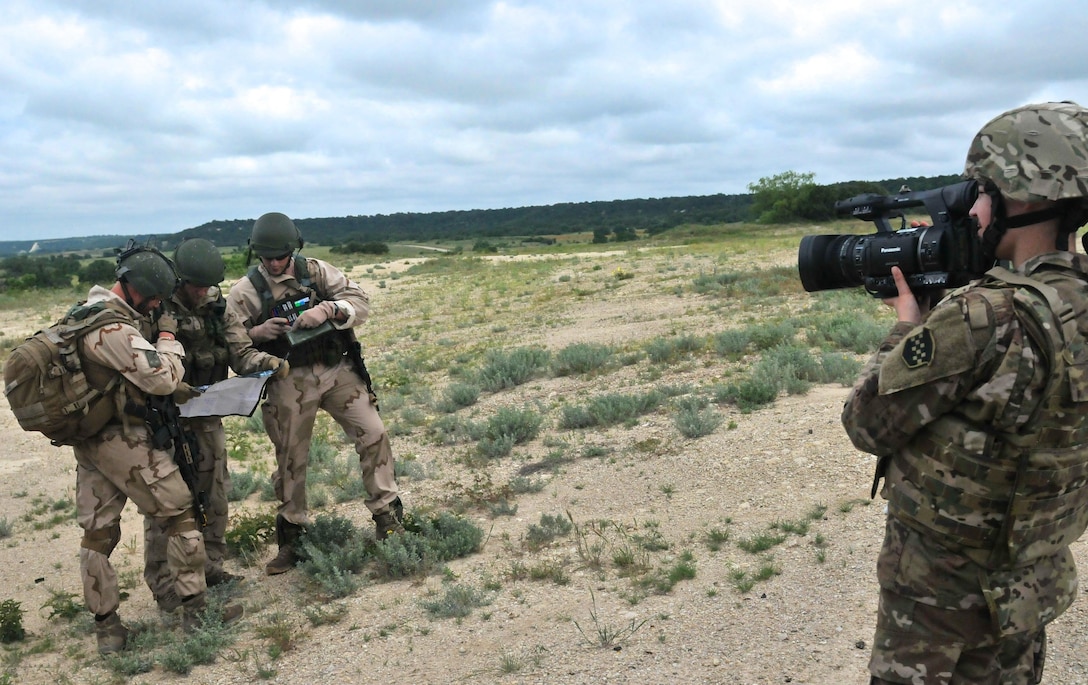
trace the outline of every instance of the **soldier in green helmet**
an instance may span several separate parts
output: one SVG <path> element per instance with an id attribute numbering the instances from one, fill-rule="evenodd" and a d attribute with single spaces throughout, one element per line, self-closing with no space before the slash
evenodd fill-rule
<path id="1" fill-rule="evenodd" d="M 952 292 L 931 309 L 913 296 L 897 267 L 893 271 L 899 294 L 884 301 L 897 312 L 898 322 L 859 377 L 843 408 L 843 424 L 856 447 L 879 457 L 873 486 L 888 502 L 885 539 L 876 567 L 880 589 L 876 632 L 869 667 L 873 683 L 1039 683 L 1046 654 L 1046 626 L 1070 607 L 1077 591 L 1077 573 L 1069 547 L 1088 525 L 1088 257 L 1075 253 L 1071 237 L 1088 219 L 1088 110 L 1070 102 L 1032 104 L 1005 112 L 987 123 L 974 138 L 967 155 L 965 176 L 978 182 L 979 193 L 970 213 L 978 224 L 978 239 L 993 258 L 1011 267 L 994 267 L 979 280 Z"/>
<path id="2" fill-rule="evenodd" d="M 248 244 L 261 260 L 231 288 L 226 307 L 240 317 L 258 349 L 290 359 L 291 371 L 287 378 L 269 383 L 267 400 L 260 406 L 265 428 L 276 450 L 276 470 L 271 479 L 280 503 L 276 519 L 276 541 L 280 550 L 264 569 L 270 576 L 291 570 L 298 561 L 295 545 L 311 518 L 306 498 L 306 476 L 313 428 L 318 408 L 328 412 L 354 444 L 368 497 L 366 504 L 373 519 L 378 540 L 403 531 L 401 503 L 393 473 L 393 453 L 354 331 L 370 314 L 370 297 L 353 281 L 329 262 L 294 254 L 303 247 L 302 236 L 292 220 L 277 211 L 257 218 Z"/>
<path id="3" fill-rule="evenodd" d="M 227 379 L 229 369 L 240 375 L 263 370 L 277 370 L 277 376 L 286 377 L 290 367 L 286 360 L 256 349 L 238 318 L 229 312 L 219 286 L 225 275 L 225 265 L 219 251 L 213 243 L 203 238 L 190 238 L 181 242 L 174 252 L 174 261 L 181 282 L 173 296 L 163 301 L 163 308 L 176 323 L 177 339 L 185 348 L 183 383 L 195 387 L 208 385 Z M 225 432 L 220 416 L 182 419 L 196 437 L 199 449 L 196 466 L 198 491 L 206 497 L 203 509 L 206 519 L 203 530 L 206 554 L 205 569 L 206 583 L 210 587 L 241 579 L 224 568 L 226 548 L 224 538 L 228 521 L 228 496 L 230 488 Z M 145 558 L 144 577 L 160 609 L 171 613 L 181 605 L 181 600 L 174 591 L 167 559 L 167 532 L 153 517 L 145 517 Z"/>
<path id="4" fill-rule="evenodd" d="M 98 653 L 106 655 L 125 649 L 129 632 L 119 617 L 120 592 L 117 575 L 108 558 L 121 539 L 121 513 L 130 498 L 141 513 L 162 530 L 171 591 L 180 599 L 186 626 L 197 626 L 205 610 L 204 540 L 194 516 L 193 498 L 170 453 L 154 446 L 148 426 L 127 409 L 144 405 L 151 396 L 165 396 L 186 391 L 183 363 L 184 349 L 177 339 L 176 321 L 164 314 L 157 323 L 158 333 L 148 340 L 143 333 L 149 330 L 149 316 L 174 294 L 179 279 L 171 262 L 157 250 L 132 245 L 118 256 L 116 281 L 110 289 L 94 285 L 85 302 L 69 314 L 78 317 L 106 307 L 119 315 L 118 323 L 102 326 L 80 339 L 78 353 L 89 384 L 104 391 L 114 404 L 113 416 L 95 436 L 75 444 L 77 521 L 83 530 L 79 559 L 86 607 L 94 614 Z M 241 614 L 241 606 L 225 606 L 219 619 L 230 621 Z"/>

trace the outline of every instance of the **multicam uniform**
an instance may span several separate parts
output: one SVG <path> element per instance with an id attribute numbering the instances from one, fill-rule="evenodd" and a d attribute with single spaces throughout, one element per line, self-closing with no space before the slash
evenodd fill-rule
<path id="1" fill-rule="evenodd" d="M 226 311 L 226 304 L 218 287 L 210 287 L 202 301 L 190 309 L 182 302 L 180 291 L 163 304 L 165 310 L 175 317 L 178 323 L 177 340 L 185 348 L 184 381 L 193 387 L 211 384 L 228 378 L 228 367 L 238 374 L 246 374 L 265 369 L 275 369 L 280 362 L 279 358 L 254 348 L 245 328 L 236 316 Z M 206 555 L 205 573 L 209 584 L 214 585 L 223 575 L 223 562 L 226 550 L 224 539 L 228 521 L 228 495 L 231 487 L 227 458 L 225 431 L 219 416 L 182 419 L 196 437 L 200 456 L 196 464 L 198 490 L 207 495 L 204 532 Z M 157 599 L 169 597 L 172 583 L 166 556 L 166 532 L 155 518 L 145 516 L 145 580 Z"/>
<path id="2" fill-rule="evenodd" d="M 89 291 L 87 306 L 102 302 L 131 317 L 131 324 L 109 324 L 90 333 L 80 341 L 81 358 L 91 386 L 103 387 L 119 373 L 125 380 L 115 392 L 115 417 L 97 436 L 73 446 L 77 463 L 76 503 L 78 524 L 85 530 L 79 555 L 86 607 L 100 617 L 117 610 L 120 600 L 117 576 L 108 557 L 121 539 L 120 520 L 126 501 L 131 499 L 140 511 L 168 532 L 165 544 L 165 559 L 178 597 L 201 595 L 206 589 L 204 572 L 205 552 L 203 538 L 193 516 L 193 499 L 170 454 L 152 447 L 145 423 L 123 413 L 126 401 L 142 404 L 146 395 L 170 395 L 182 380 L 184 349 L 176 340 L 161 340 L 153 344 L 145 339 L 138 328 L 143 317 L 112 292 L 97 285 Z"/>
<path id="3" fill-rule="evenodd" d="M 1072 605 L 1077 589 L 1076 569 L 1068 546 L 1083 532 L 1088 521 L 1088 346 L 1088 258 L 1068 252 L 1051 252 L 1026 261 L 1018 274 L 995 268 L 982 281 L 954 292 L 936 307 L 920 326 L 899 322 L 866 367 L 845 404 L 842 421 L 856 447 L 879 456 L 874 492 L 881 476 L 886 480 L 880 494 L 888 501 L 886 536 L 878 562 L 880 601 L 870 669 L 876 683 L 948 683 L 954 673 L 959 683 L 1038 683 L 1045 654 L 1045 626 Z"/>
<path id="4" fill-rule="evenodd" d="M 258 348 L 280 356 L 287 356 L 292 368 L 287 378 L 269 384 L 267 399 L 262 405 L 264 424 L 276 451 L 277 469 L 273 477 L 274 490 L 280 501 L 279 516 L 291 524 L 304 527 L 310 523 L 305 485 L 311 436 L 318 409 L 326 410 L 353 441 L 360 460 L 363 483 L 369 495 L 366 505 L 374 515 L 399 503 L 391 444 L 376 406 L 376 400 L 353 367 L 347 353 L 356 340 L 352 329 L 365 321 L 369 313 L 369 297 L 356 283 L 348 279 L 342 271 L 321 260 L 295 256 L 289 269 L 279 277 L 271 276 L 263 266 L 258 266 L 258 279 L 268 283 L 269 297 L 263 298 L 250 276 L 241 279 L 231 288 L 227 298 L 228 309 L 236 313 L 248 329 L 271 318 L 270 304 L 314 292 L 319 301 L 332 301 L 343 320 L 330 321 L 336 330 L 292 349 L 284 337 L 258 344 Z M 308 287 L 295 278 L 301 267 L 307 275 Z"/>

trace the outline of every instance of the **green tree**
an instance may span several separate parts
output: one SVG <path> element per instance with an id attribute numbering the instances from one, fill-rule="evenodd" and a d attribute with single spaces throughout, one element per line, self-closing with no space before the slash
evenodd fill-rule
<path id="1" fill-rule="evenodd" d="M 803 217 L 802 206 L 806 199 L 811 197 L 815 173 L 801 173 L 790 170 L 770 177 L 762 177 L 757 182 L 748 184 L 748 189 L 753 194 L 752 213 L 758 223 L 768 224 L 789 222 Z"/>
<path id="2" fill-rule="evenodd" d="M 80 282 L 101 285 L 105 287 L 109 287 L 115 279 L 115 262 L 104 259 L 97 259 L 92 261 L 80 270 L 79 276 Z"/>

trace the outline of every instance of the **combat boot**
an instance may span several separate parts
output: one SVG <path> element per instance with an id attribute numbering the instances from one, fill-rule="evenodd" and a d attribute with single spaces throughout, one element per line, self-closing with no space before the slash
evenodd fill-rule
<path id="1" fill-rule="evenodd" d="M 122 623 L 116 610 L 100 620 L 96 616 L 95 625 L 95 630 L 97 641 L 97 648 L 100 655 L 104 656 L 122 651 L 126 647 L 129 630 Z"/>
<path id="2" fill-rule="evenodd" d="M 276 517 L 276 536 L 279 549 L 277 556 L 266 565 L 266 574 L 271 575 L 276 575 L 292 570 L 299 560 L 295 550 L 295 546 L 302 531 L 302 527 L 288 521 L 280 515 Z"/>
<path id="3" fill-rule="evenodd" d="M 245 580 L 244 576 L 232 574 L 224 570 L 221 569 L 206 573 L 206 586 L 213 587 L 232 582 Z"/>
<path id="4" fill-rule="evenodd" d="M 386 510 L 380 513 L 373 514 L 372 517 L 376 526 L 376 538 L 379 542 L 386 539 L 391 535 L 397 535 L 405 533 L 403 525 L 404 516 L 403 513 L 403 504 L 398 496 L 389 506 Z"/>
<path id="5" fill-rule="evenodd" d="M 182 620 L 182 625 L 184 632 L 191 633 L 198 629 L 208 620 L 214 620 L 225 626 L 233 623 L 242 617 L 245 609 L 239 604 L 231 604 L 224 606 L 214 615 L 208 612 L 207 608 L 206 593 L 201 593 L 182 600 L 183 615 Z"/>
<path id="6" fill-rule="evenodd" d="M 172 588 L 161 594 L 155 596 L 155 600 L 158 607 L 161 611 L 168 614 L 172 614 L 176 609 L 182 605 L 182 600 Z"/>

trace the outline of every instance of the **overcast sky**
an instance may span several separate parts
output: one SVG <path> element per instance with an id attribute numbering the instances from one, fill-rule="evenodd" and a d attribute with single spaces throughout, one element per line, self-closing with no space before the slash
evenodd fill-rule
<path id="1" fill-rule="evenodd" d="M 0 239 L 175 232 L 217 219 L 251 219 L 272 210 L 298 218 L 508 207 L 568 202 L 747 192 L 748 183 L 786 171 L 813 172 L 817 183 L 959 173 L 972 135 L 993 115 L 1028 102 L 1069 99 L 1088 105 L 1088 43 L 1084 0 L 996 2 L 969 0 L 555 0 L 496 2 L 485 0 L 155 0 L 1 0 L 0 5 Z"/>

